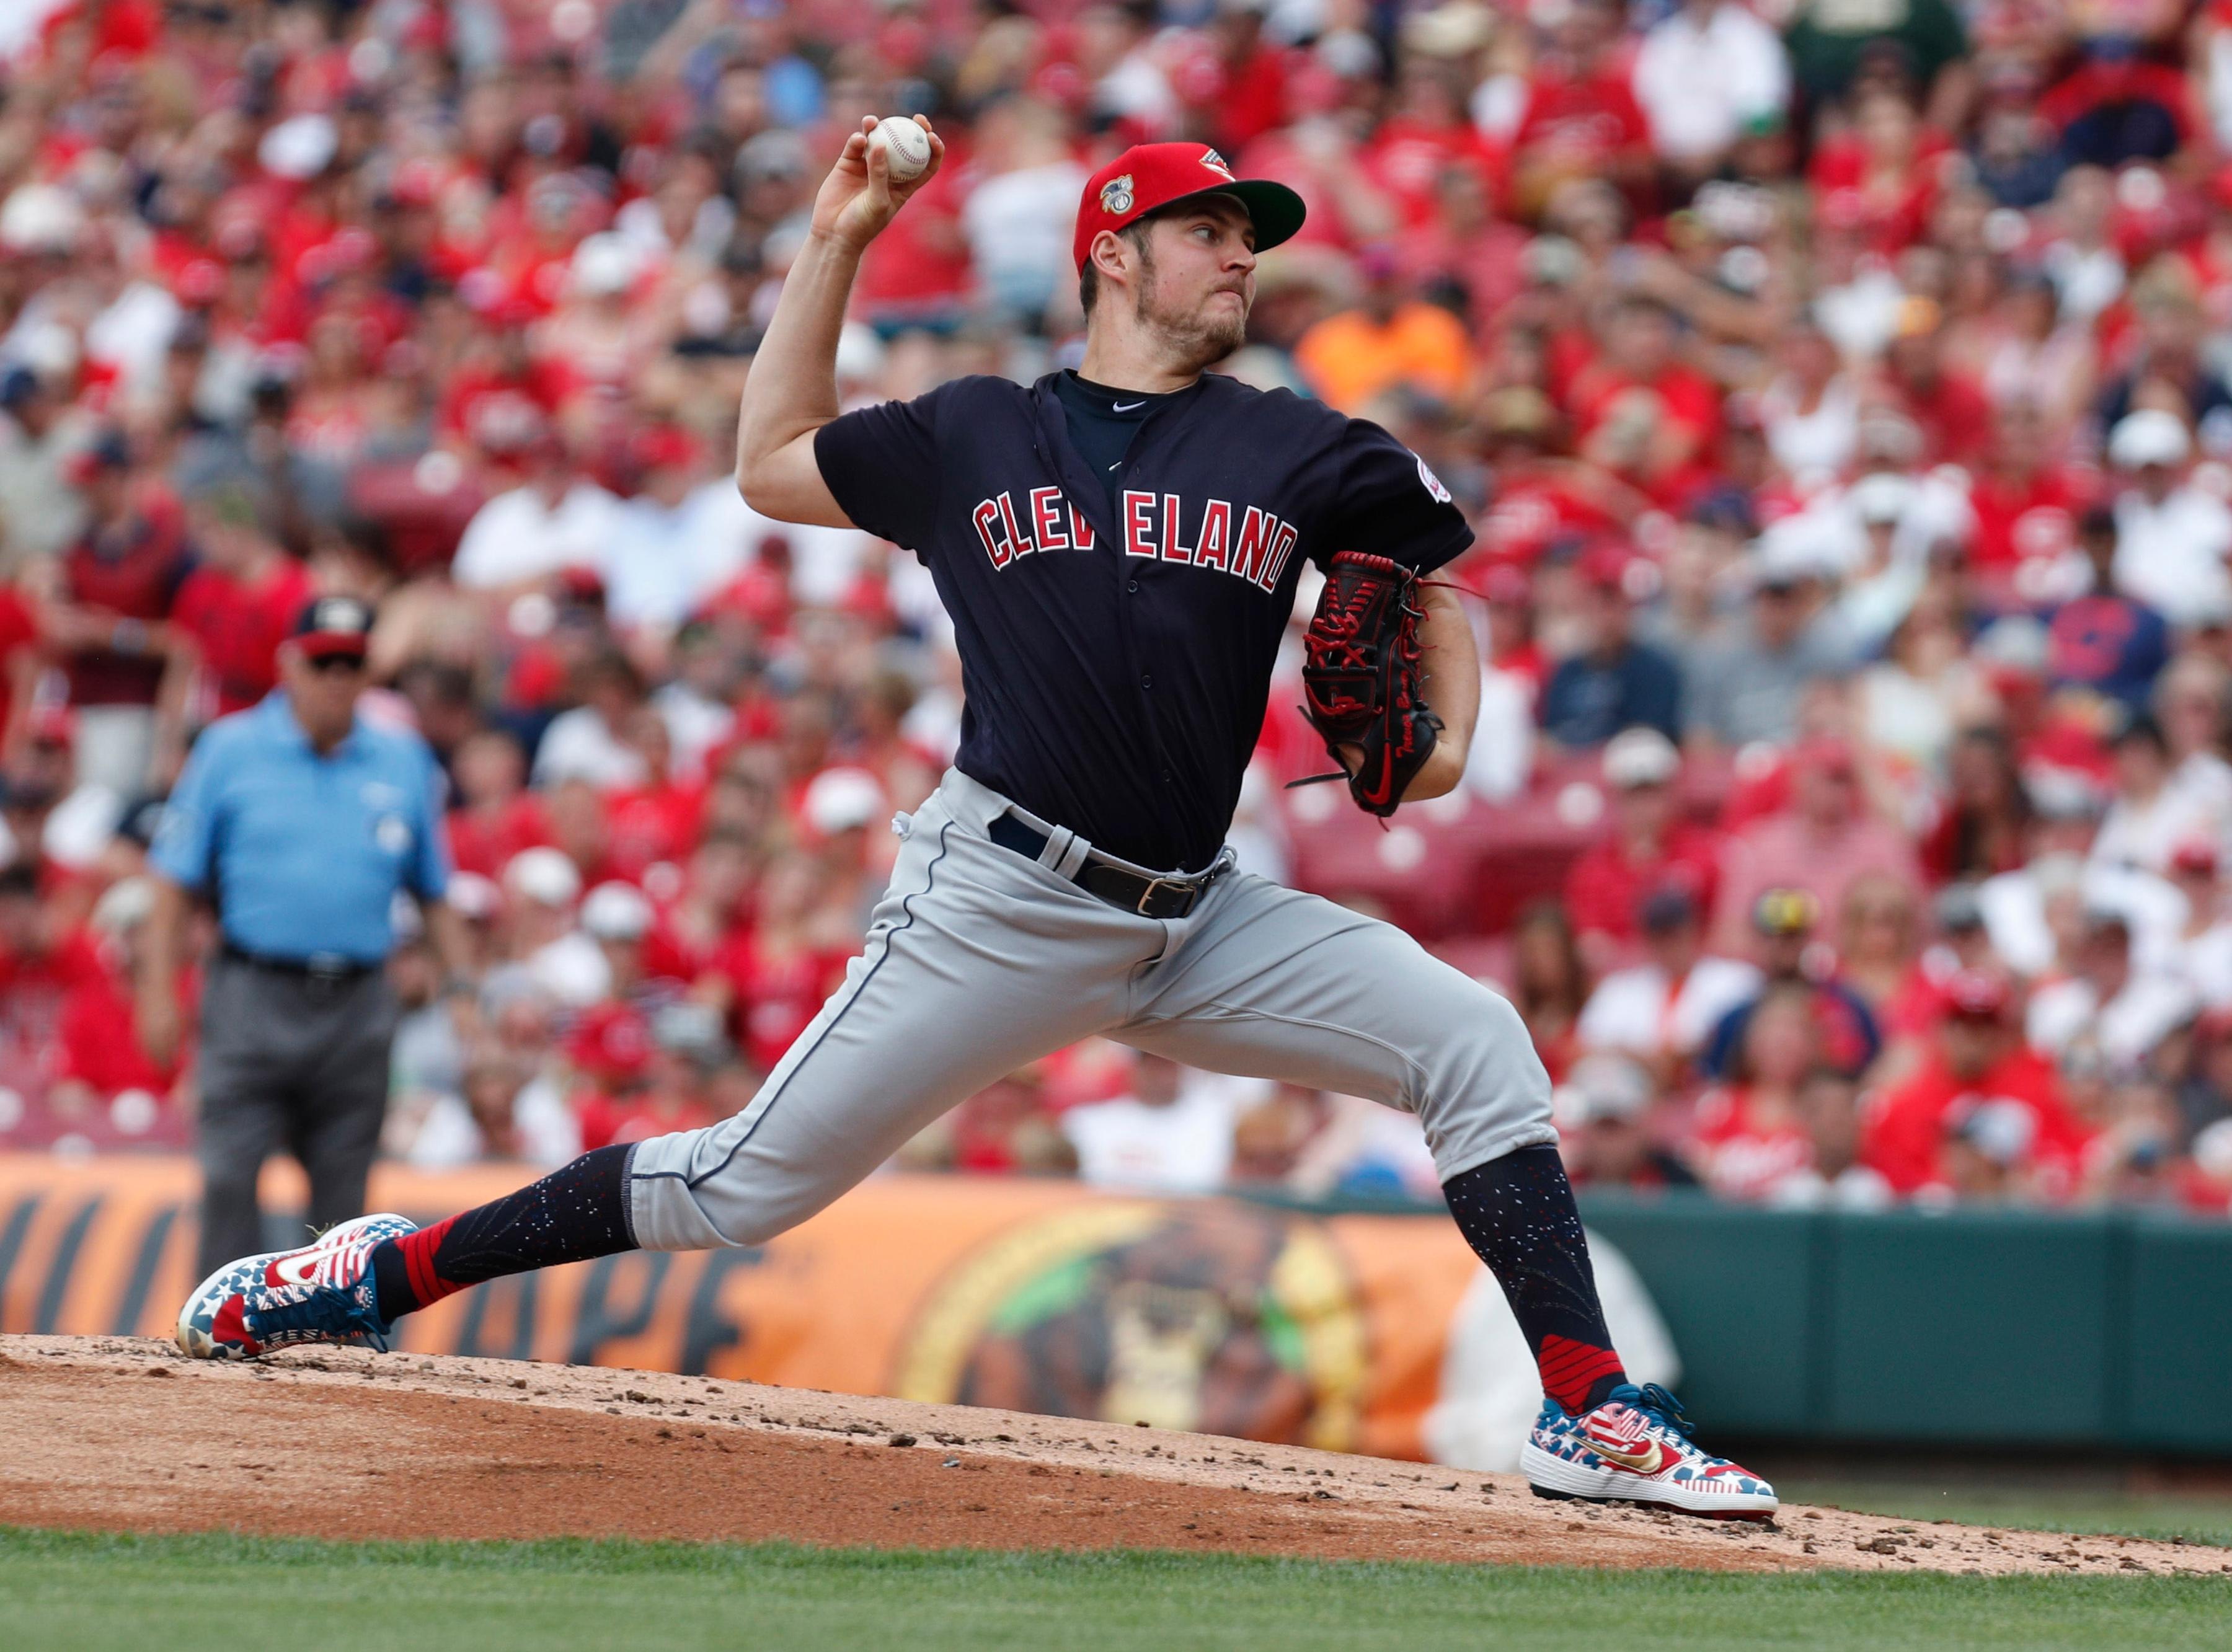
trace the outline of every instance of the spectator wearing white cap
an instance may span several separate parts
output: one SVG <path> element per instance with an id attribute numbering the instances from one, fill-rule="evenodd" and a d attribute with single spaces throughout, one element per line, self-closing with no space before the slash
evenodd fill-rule
<path id="1" fill-rule="evenodd" d="M 492 990 L 501 979 L 508 990 L 516 975 L 565 1006 L 576 1008 L 603 998 L 610 985 L 610 969 L 600 947 L 577 927 L 575 908 L 581 893 L 581 878 L 572 860 L 559 849 L 540 846 L 521 852 L 505 865 L 503 882 L 507 908 L 505 949 L 516 962 L 490 977 Z"/>
<path id="2" fill-rule="evenodd" d="M 2185 471 L 2193 447 L 2183 420 L 2159 408 L 2143 408 L 2127 414 L 2112 431 L 2106 456 L 2122 483 L 2114 505 L 2118 540 L 2114 571 L 2120 589 L 2159 611 L 2176 625 L 2196 625 L 2232 605 L 2232 578 L 2228 578 L 2224 559 L 2232 550 L 2232 511 L 2217 497 L 2195 485 Z"/>
<path id="3" fill-rule="evenodd" d="M 1654 728 L 1624 729 L 1604 747 L 1601 773 L 1612 802 L 1607 832 L 1575 860 L 1566 882 L 1567 913 L 1581 943 L 1600 969 L 1617 947 L 1637 937 L 1642 903 L 1668 886 L 1685 889 L 1699 909 L 1710 910 L 1717 882 L 1721 841 L 1719 834 L 1685 818 L 1679 787 L 1682 757 L 1671 741 Z"/>
<path id="4" fill-rule="evenodd" d="M 2039 988 L 2033 995 L 2023 1021 L 2027 1040 L 2035 1051 L 2057 1058 L 2084 1050 L 2096 1051 L 2117 1073 L 2136 1073 L 2164 1036 L 2197 1014 L 2199 1003 L 2190 986 L 2174 976 L 2136 967 L 2131 923 L 2120 911 L 2092 906 L 2085 911 L 2071 975 Z"/>
<path id="5" fill-rule="evenodd" d="M 623 1001 L 630 999 L 644 983 L 644 943 L 656 916 L 649 900 L 635 886 L 615 879 L 599 884 L 583 899 L 580 910 L 580 929 L 596 946 L 607 967 L 605 996 Z"/>
<path id="6" fill-rule="evenodd" d="M 1684 1163 L 1654 1141 L 1646 1124 L 1655 1089 L 1651 1075 L 1638 1063 L 1618 1054 L 1597 1053 L 1580 1059 L 1553 1094 L 1553 1117 L 1560 1133 L 1560 1151 L 1575 1184 L 1655 1188 L 1697 1186 L 1697 1177 Z"/>
<path id="7" fill-rule="evenodd" d="M 1745 609 L 1695 657 L 1684 684 L 1684 742 L 1735 748 L 1757 742 L 1787 744 L 1796 732 L 1798 712 L 1807 689 L 1818 681 L 1845 677 L 1852 664 L 1852 650 L 1840 621 L 1824 600 L 1820 562 L 1812 546 L 1762 537 L 1746 571 L 1750 593 Z"/>
<path id="8" fill-rule="evenodd" d="M 827 884 L 826 909 L 849 914 L 848 929 L 854 941 L 866 935 L 870 911 L 881 891 L 881 882 L 895 854 L 897 839 L 892 833 L 873 832 L 873 826 L 892 819 L 890 802 L 879 781 L 867 770 L 847 764 L 824 769 L 808 784 L 801 806 L 805 825 L 820 843 L 818 857 Z"/>

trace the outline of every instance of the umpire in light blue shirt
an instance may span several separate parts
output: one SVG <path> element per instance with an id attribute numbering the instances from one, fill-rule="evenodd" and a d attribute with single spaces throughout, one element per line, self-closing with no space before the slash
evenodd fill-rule
<path id="1" fill-rule="evenodd" d="M 371 725 L 357 715 L 373 615 L 366 603 L 336 595 L 311 602 L 280 654 L 281 685 L 258 705 L 220 720 L 202 735 L 167 805 L 151 858 L 159 891 L 139 992 L 139 1030 L 150 1053 L 163 1059 L 178 1043 L 176 972 L 190 900 L 198 896 L 214 906 L 221 940 L 206 973 L 201 1012 L 199 1158 L 204 1182 L 201 1243 L 204 1271 L 265 1248 L 256 1186 L 265 1158 L 285 1149 L 308 1173 L 308 1222 L 316 1230 L 360 1214 L 387 1098 L 390 1044 L 398 1013 L 385 975 L 398 893 L 416 897 L 444 960 L 461 958 L 457 923 L 442 902 L 449 871 L 441 824 L 441 778 L 431 751 L 414 733 Z"/>

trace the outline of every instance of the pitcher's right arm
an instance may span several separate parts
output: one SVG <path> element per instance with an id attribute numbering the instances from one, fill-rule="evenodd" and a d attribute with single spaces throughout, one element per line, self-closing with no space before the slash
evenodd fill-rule
<path id="1" fill-rule="evenodd" d="M 814 434 L 840 414 L 834 363 L 847 305 L 863 251 L 910 196 L 938 173 L 944 153 L 941 139 L 931 134 L 931 163 L 921 175 L 901 185 L 889 178 L 886 153 L 866 142 L 875 120 L 865 118 L 818 192 L 809 231 L 786 278 L 772 319 L 752 364 L 743 396 L 738 424 L 736 481 L 746 502 L 765 515 L 789 522 L 840 527 L 853 526 L 825 484 L 814 456 Z"/>

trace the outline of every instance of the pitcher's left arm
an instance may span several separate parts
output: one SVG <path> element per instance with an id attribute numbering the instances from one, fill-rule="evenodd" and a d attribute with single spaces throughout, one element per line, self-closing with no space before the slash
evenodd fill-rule
<path id="1" fill-rule="evenodd" d="M 1420 693 L 1426 705 L 1441 719 L 1443 725 L 1432 753 L 1403 794 L 1405 802 L 1416 802 L 1450 794 L 1462 782 L 1477 719 L 1481 693 L 1481 671 L 1473 630 L 1457 593 L 1444 584 L 1421 582 L 1418 587 L 1423 619 L 1420 624 Z"/>

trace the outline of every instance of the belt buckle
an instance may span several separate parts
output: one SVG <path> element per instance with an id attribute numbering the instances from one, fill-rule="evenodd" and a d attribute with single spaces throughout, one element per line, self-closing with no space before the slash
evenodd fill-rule
<path id="1" fill-rule="evenodd" d="M 1196 891 L 1197 885 L 1190 879 L 1156 877 L 1151 879 L 1134 908 L 1136 915 L 1152 917 L 1146 909 L 1160 888 L 1169 887 L 1184 891 L 1191 895 Z"/>
<path id="2" fill-rule="evenodd" d="M 321 994 L 336 991 L 345 981 L 352 967 L 350 959 L 341 954 L 314 954 L 304 961 L 304 970 L 307 984 Z"/>

